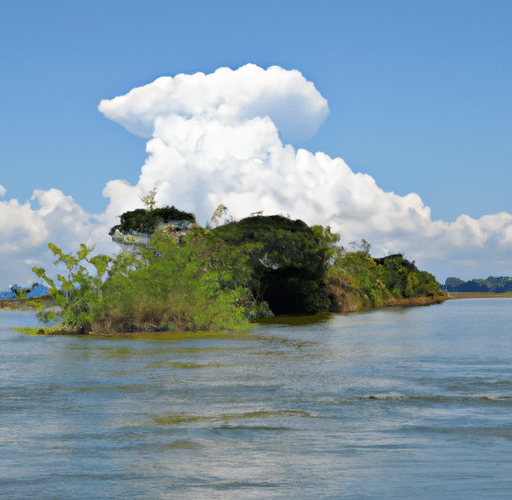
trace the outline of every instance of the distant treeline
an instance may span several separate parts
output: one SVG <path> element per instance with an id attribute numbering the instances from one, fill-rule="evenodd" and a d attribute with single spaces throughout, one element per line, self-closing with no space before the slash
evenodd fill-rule
<path id="1" fill-rule="evenodd" d="M 459 278 L 453 277 L 447 278 L 445 284 L 441 286 L 441 289 L 448 292 L 463 292 L 496 293 L 501 293 L 512 292 L 512 278 L 507 276 L 495 277 L 490 276 L 486 279 L 474 279 L 469 281 L 465 281 Z"/>

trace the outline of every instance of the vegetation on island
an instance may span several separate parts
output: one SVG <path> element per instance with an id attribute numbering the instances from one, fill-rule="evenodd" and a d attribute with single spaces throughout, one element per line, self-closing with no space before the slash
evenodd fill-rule
<path id="1" fill-rule="evenodd" d="M 249 262 L 251 271 L 251 279 L 245 284 L 257 304 L 267 304 L 274 315 L 295 314 L 312 315 L 330 310 L 331 302 L 326 286 L 328 263 L 342 250 L 335 245 L 339 240 L 339 236 L 330 232 L 330 227 L 314 226 L 310 227 L 301 220 L 293 220 L 279 215 L 267 216 L 256 215 L 217 227 L 212 233 L 231 247 L 246 246 L 251 249 Z"/>
<path id="2" fill-rule="evenodd" d="M 57 257 L 55 264 L 66 267 L 66 272 L 57 276 L 59 284 L 52 280 L 43 268 L 32 268 L 36 275 L 46 281 L 57 304 L 62 307 L 63 325 L 83 332 L 88 331 L 108 333 L 133 332 L 248 330 L 253 320 L 274 315 L 313 315 L 332 312 L 343 312 L 381 306 L 398 299 L 420 297 L 439 298 L 444 295 L 433 276 L 417 268 L 400 254 L 378 259 L 370 257 L 370 244 L 364 240 L 349 251 L 338 245 L 340 238 L 327 227 L 309 226 L 305 222 L 278 215 L 268 216 L 256 215 L 211 228 L 226 208 L 219 206 L 206 229 L 195 224 L 189 228 L 185 239 L 177 239 L 157 225 L 158 221 L 183 220 L 195 221 L 195 216 L 173 208 L 154 209 L 148 200 L 147 208 L 122 214 L 120 228 L 127 231 L 154 232 L 149 249 L 142 248 L 140 255 L 121 253 L 113 258 L 105 255 L 90 256 L 92 249 L 83 244 L 76 255 L 67 254 L 50 242 L 49 247 Z M 40 311 L 40 318 L 54 319 L 52 313 Z"/>
<path id="3" fill-rule="evenodd" d="M 388 305 L 434 303 L 446 298 L 446 294 L 440 290 L 440 286 L 433 275 L 425 271 L 418 270 L 414 262 L 410 262 L 399 253 L 381 258 L 372 258 L 370 254 L 370 245 L 364 238 L 360 244 L 351 242 L 352 251 L 342 250 L 328 270 L 327 290 L 337 298 L 332 300 L 332 312 L 344 312 L 355 311 L 371 307 L 380 307 Z M 428 300 L 417 300 L 423 298 Z"/>
<path id="4" fill-rule="evenodd" d="M 174 207 L 152 208 L 155 200 L 147 200 L 148 208 L 144 209 L 137 209 L 126 212 L 120 216 L 121 221 L 119 225 L 112 227 L 109 233 L 111 236 L 117 230 L 125 234 L 132 231 L 147 234 L 153 233 L 159 224 L 166 223 L 172 221 L 188 221 L 194 223 L 196 222 L 195 215 L 191 213 L 184 212 L 179 210 Z"/>

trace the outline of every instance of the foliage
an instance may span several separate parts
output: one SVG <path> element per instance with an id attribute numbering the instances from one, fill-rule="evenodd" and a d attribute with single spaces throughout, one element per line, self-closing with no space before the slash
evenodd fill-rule
<path id="1" fill-rule="evenodd" d="M 342 282 L 347 284 L 350 288 L 352 293 L 360 297 L 363 305 L 379 306 L 386 300 L 392 298 L 409 298 L 425 296 L 433 297 L 442 295 L 439 284 L 433 275 L 417 269 L 414 262 L 409 262 L 401 254 L 397 254 L 381 258 L 371 258 L 370 253 L 370 244 L 363 239 L 360 245 L 354 242 L 350 243 L 355 251 L 341 254 L 335 261 L 329 272 L 330 283 L 335 286 Z"/>
<path id="2" fill-rule="evenodd" d="M 222 204 L 220 204 L 216 209 L 209 222 L 207 226 L 207 228 L 211 228 L 213 225 L 218 223 L 223 214 L 227 211 L 227 207 Z"/>
<path id="3" fill-rule="evenodd" d="M 338 246 L 339 236 L 331 232 L 329 227 L 309 226 L 304 222 L 277 215 L 269 216 L 256 215 L 210 229 L 203 229 L 196 225 L 189 230 L 185 239 L 177 239 L 162 228 L 155 230 L 157 220 L 195 220 L 195 216 L 168 207 L 149 211 L 141 209 L 122 214 L 120 228 L 131 228 L 143 232 L 154 231 L 150 249 L 142 249 L 139 258 L 129 253 L 121 253 L 115 258 L 102 255 L 89 257 L 92 250 L 83 244 L 76 256 L 68 255 L 50 242 L 49 247 L 58 258 L 55 264 L 65 264 L 68 275 L 57 275 L 61 288 L 40 268 L 33 268 L 34 272 L 48 283 L 57 304 L 64 308 L 64 324 L 69 326 L 90 325 L 101 331 L 245 330 L 250 327 L 249 321 L 269 315 L 311 315 L 340 310 L 340 298 L 348 292 L 364 307 L 377 306 L 392 298 L 440 295 L 439 285 L 433 276 L 417 268 L 400 254 L 377 259 L 370 257 L 370 244 L 365 240 L 350 243 L 353 251 L 349 252 Z M 216 224 L 227 207 L 219 205 L 208 226 Z"/>
<path id="4" fill-rule="evenodd" d="M 382 269 L 369 254 L 369 245 L 364 239 L 359 250 L 352 252 L 343 253 L 337 257 L 329 271 L 329 279 L 332 285 L 338 285 L 342 282 L 345 282 L 353 293 L 357 295 L 364 305 L 379 306 L 386 295 L 386 287 L 382 281 L 383 275 Z M 354 241 L 351 245 L 355 249 Z"/>
<path id="5" fill-rule="evenodd" d="M 174 238 L 168 236 L 162 231 L 158 231 L 152 239 L 152 245 L 155 251 L 143 251 L 143 262 L 128 278 L 112 279 L 108 284 L 111 296 L 116 296 L 120 317 L 132 317 L 133 322 L 144 323 L 171 321 L 184 327 L 195 329 L 246 329 L 249 325 L 247 319 L 256 312 L 254 301 L 244 286 L 250 279 L 250 270 L 248 263 L 247 247 L 233 247 L 228 245 L 209 231 L 197 227 L 187 235 L 186 242 L 181 248 Z M 134 301 L 140 303 L 140 309 L 129 306 L 126 301 L 126 294 L 139 298 Z M 269 312 L 262 305 L 263 313 Z M 154 311 L 153 317 L 148 311 Z"/>
<path id="6" fill-rule="evenodd" d="M 279 215 L 269 216 L 256 215 L 218 227 L 213 231 L 229 245 L 251 244 L 252 248 L 251 258 L 252 274 L 250 289 L 257 303 L 268 302 L 270 308 L 274 314 L 315 314 L 329 310 L 329 298 L 325 288 L 325 282 L 328 263 L 338 250 L 335 244 L 339 241 L 339 236 L 330 232 L 330 227 L 314 226 L 310 227 L 301 220 L 293 220 Z"/>
<path id="7" fill-rule="evenodd" d="M 157 331 L 178 329 L 191 330 L 244 330 L 250 327 L 248 319 L 271 313 L 265 304 L 256 304 L 246 284 L 250 279 L 249 250 L 247 246 L 231 247 L 210 232 L 197 228 L 187 236 L 186 244 L 180 247 L 177 242 L 162 231 L 157 231 L 152 240 L 153 250 L 142 250 L 142 259 L 137 259 L 131 254 L 122 253 L 114 259 L 104 255 L 88 258 L 91 249 L 82 244 L 77 256 L 68 255 L 50 242 L 49 247 L 59 257 L 55 264 L 63 262 L 68 270 L 68 276 L 57 275 L 62 285 L 60 290 L 44 269 L 34 268 L 34 272 L 48 283 L 58 305 L 64 308 L 64 325 L 74 326 L 90 324 L 107 331 Z M 87 271 L 92 264 L 97 272 L 94 276 Z"/>
<path id="8" fill-rule="evenodd" d="M 153 233 L 160 222 L 166 223 L 170 221 L 181 220 L 189 221 L 195 223 L 196 221 L 194 214 L 181 211 L 173 207 L 167 207 L 152 209 L 138 209 L 126 212 L 120 216 L 121 223 L 115 226 L 111 229 L 109 234 L 113 234 L 117 229 L 125 233 L 132 231 L 136 231 L 142 233 Z"/>
<path id="9" fill-rule="evenodd" d="M 423 296 L 438 296 L 442 295 L 439 284 L 436 280 L 434 276 L 427 272 L 418 270 L 414 262 L 411 262 L 405 259 L 401 253 L 376 259 L 373 260 L 383 269 L 382 279 L 387 289 L 392 291 L 394 296 L 399 296 L 409 298 Z"/>
<path id="10" fill-rule="evenodd" d="M 145 206 L 147 211 L 150 212 L 153 210 L 156 203 L 155 199 L 157 191 L 155 187 L 154 189 L 150 190 L 148 194 L 140 198 L 142 202 L 143 202 Z"/>
<path id="11" fill-rule="evenodd" d="M 26 297 L 28 292 L 29 291 L 18 288 L 17 288 L 14 290 L 17 300 L 22 300 L 26 299 Z"/>
<path id="12" fill-rule="evenodd" d="M 64 325 L 73 326 L 94 322 L 105 308 L 105 298 L 102 292 L 105 280 L 115 274 L 126 274 L 135 263 L 135 258 L 130 254 L 121 254 L 114 258 L 103 255 L 88 257 L 93 248 L 89 248 L 82 242 L 80 251 L 75 256 L 66 254 L 54 244 L 50 242 L 47 247 L 58 257 L 54 264 L 64 263 L 68 271 L 67 276 L 58 273 L 57 278 L 61 283 L 61 288 L 49 277 L 44 269 L 35 267 L 31 270 L 39 277 L 44 279 L 49 286 L 50 294 L 54 297 L 56 304 L 65 309 L 62 315 Z M 52 311 L 45 316 L 41 310 L 39 314 L 40 319 L 53 320 L 55 315 Z M 92 266 L 95 271 L 95 275 L 90 274 L 89 270 Z"/>
<path id="13" fill-rule="evenodd" d="M 504 293 L 512 291 L 512 278 L 506 276 L 496 277 L 490 276 L 486 279 L 474 279 L 466 282 L 461 279 L 453 277 L 447 278 L 445 284 L 442 288 L 449 292 L 473 292 L 496 293 Z"/>

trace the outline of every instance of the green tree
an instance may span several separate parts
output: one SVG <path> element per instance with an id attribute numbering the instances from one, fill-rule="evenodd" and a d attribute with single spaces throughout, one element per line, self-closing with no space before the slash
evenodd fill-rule
<path id="1" fill-rule="evenodd" d="M 64 308 L 63 317 L 64 326 L 76 326 L 86 323 L 93 323 L 104 311 L 106 306 L 102 292 L 105 281 L 113 275 L 126 274 L 138 263 L 133 255 L 121 253 L 115 259 L 101 254 L 92 258 L 88 255 L 94 250 L 82 243 L 81 248 L 76 255 L 66 254 L 54 244 L 50 242 L 47 247 L 59 258 L 53 263 L 57 265 L 63 263 L 67 269 L 67 275 L 58 273 L 57 278 L 61 284 L 59 288 L 56 282 L 47 275 L 46 271 L 42 268 L 32 267 L 33 272 L 40 278 L 44 279 L 49 286 L 49 290 L 58 305 Z M 55 316 L 50 312 L 46 319 L 52 320 Z M 88 270 L 92 268 L 96 271 L 93 275 Z M 39 317 L 43 317 L 41 312 Z"/>
<path id="2" fill-rule="evenodd" d="M 250 280 L 249 247 L 244 245 L 237 247 L 230 246 L 209 231 L 197 228 L 188 234 L 184 245 L 178 245 L 176 240 L 159 229 L 152 240 L 152 249 L 142 251 L 142 258 L 138 259 L 129 253 L 121 253 L 115 259 L 102 255 L 89 257 L 91 249 L 82 244 L 77 256 L 67 254 L 50 242 L 49 247 L 58 257 L 56 264 L 64 263 L 68 271 L 67 275 L 61 274 L 57 276 L 61 286 L 52 280 L 43 268 L 33 268 L 34 272 L 48 283 L 57 303 L 64 308 L 64 325 L 77 326 L 88 322 L 98 330 L 110 332 L 125 331 L 152 331 L 178 328 L 188 330 L 244 330 L 250 327 L 249 319 L 270 313 L 265 303 L 257 305 L 247 285 Z M 96 273 L 88 273 L 91 265 L 95 268 Z"/>
<path id="3" fill-rule="evenodd" d="M 258 303 L 266 301 L 274 314 L 314 314 L 327 311 L 330 305 L 330 300 L 326 288 L 326 275 L 329 262 L 338 251 L 336 244 L 339 240 L 339 235 L 331 233 L 329 227 L 316 226 L 310 227 L 302 221 L 276 215 L 272 216 L 257 215 L 221 226 L 213 231 L 230 245 L 252 244 L 251 256 L 252 276 L 250 287 L 252 293 Z"/>
<path id="4" fill-rule="evenodd" d="M 147 211 L 149 212 L 153 211 L 156 203 L 155 199 L 157 191 L 155 186 L 155 188 L 151 190 L 150 190 L 148 194 L 140 198 L 142 202 L 143 202 L 145 206 Z"/>
<path id="5" fill-rule="evenodd" d="M 218 223 L 223 214 L 227 211 L 227 207 L 222 204 L 220 204 L 216 209 L 209 222 L 207 225 L 207 229 L 210 229 L 213 225 Z"/>
<path id="6" fill-rule="evenodd" d="M 352 291 L 362 302 L 364 306 L 368 305 L 377 306 L 381 304 L 386 291 L 386 287 L 383 282 L 383 270 L 370 256 L 370 245 L 364 238 L 359 245 L 356 241 L 349 243 L 354 250 L 353 252 L 342 252 L 335 260 L 330 272 L 330 279 L 332 283 L 336 283 L 342 280 L 346 281 Z"/>
<path id="7" fill-rule="evenodd" d="M 111 236 L 117 230 L 125 232 L 135 231 L 148 234 L 154 233 L 157 227 L 161 222 L 166 223 L 172 221 L 188 221 L 194 223 L 196 222 L 195 215 L 191 213 L 184 212 L 177 209 L 174 206 L 170 207 L 166 206 L 161 208 L 154 208 L 150 210 L 144 209 L 137 209 L 126 212 L 120 216 L 120 224 L 112 227 L 109 233 Z"/>

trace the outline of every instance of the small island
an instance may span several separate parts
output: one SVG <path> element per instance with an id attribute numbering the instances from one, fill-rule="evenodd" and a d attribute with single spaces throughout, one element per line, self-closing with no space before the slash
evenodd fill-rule
<path id="1" fill-rule="evenodd" d="M 226 208 L 220 205 L 206 228 L 199 226 L 194 215 L 171 207 L 156 209 L 150 204 L 145 208 L 122 214 L 120 224 L 112 228 L 109 235 L 126 250 L 114 257 L 99 255 L 90 258 L 92 249 L 83 244 L 77 255 L 68 255 L 51 242 L 48 246 L 57 257 L 56 265 L 63 267 L 67 273 L 57 274 L 58 284 L 41 268 L 33 268 L 34 273 L 45 281 L 63 319 L 60 325 L 52 329 L 38 329 L 38 333 L 72 333 L 104 335 L 155 335 L 182 332 L 199 333 L 249 330 L 254 322 L 274 318 L 306 316 L 312 318 L 333 313 L 356 312 L 367 308 L 436 304 L 448 298 L 433 275 L 419 269 L 400 254 L 377 258 L 371 257 L 368 241 L 352 242 L 350 251 L 338 245 L 340 236 L 331 232 L 330 227 L 308 226 L 305 222 L 278 215 L 266 216 L 255 214 L 241 220 L 216 225 Z M 49 320 L 55 319 L 55 311 L 40 307 L 39 318 Z"/>

